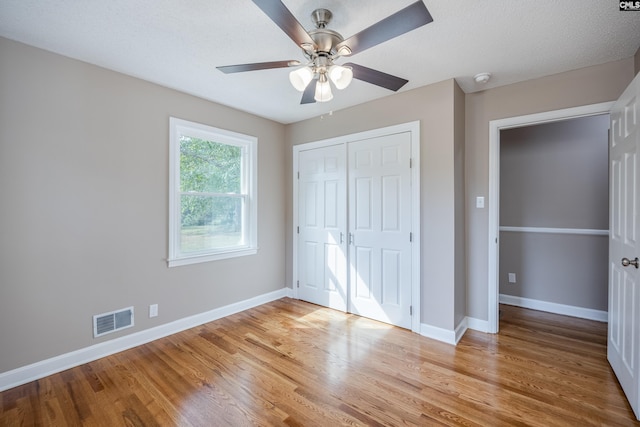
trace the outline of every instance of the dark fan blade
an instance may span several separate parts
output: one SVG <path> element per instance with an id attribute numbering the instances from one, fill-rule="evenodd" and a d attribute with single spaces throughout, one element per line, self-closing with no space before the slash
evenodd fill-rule
<path id="1" fill-rule="evenodd" d="M 254 3 L 268 16 L 299 46 L 306 44 L 313 46 L 315 45 L 313 40 L 302 26 L 286 7 L 280 0 L 253 0 Z"/>
<path id="2" fill-rule="evenodd" d="M 306 104 L 315 103 L 315 92 L 317 81 L 318 80 L 312 80 L 306 88 L 304 92 L 301 100 L 301 104 Z"/>
<path id="3" fill-rule="evenodd" d="M 300 65 L 300 61 L 292 60 L 290 61 L 280 61 L 257 63 L 243 64 L 224 66 L 220 66 L 216 68 L 227 74 L 232 73 L 251 71 L 268 69 L 279 68 L 283 68 L 292 66 L 296 66 Z"/>
<path id="4" fill-rule="evenodd" d="M 422 0 L 419 0 L 411 5 L 369 27 L 338 44 L 335 49 L 339 50 L 343 46 L 349 47 L 352 54 L 358 53 L 376 45 L 384 42 L 420 27 L 433 21 L 433 19 Z"/>
<path id="5" fill-rule="evenodd" d="M 359 65 L 351 63 L 347 63 L 342 65 L 352 68 L 354 78 L 394 91 L 398 90 L 408 82 L 408 80 L 404 79 L 385 73 Z"/>

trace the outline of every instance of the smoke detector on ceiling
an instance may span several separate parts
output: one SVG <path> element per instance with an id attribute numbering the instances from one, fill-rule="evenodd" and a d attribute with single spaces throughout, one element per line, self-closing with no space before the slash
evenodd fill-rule
<path id="1" fill-rule="evenodd" d="M 474 81 L 479 84 L 485 84 L 489 81 L 491 77 L 491 73 L 484 72 L 486 73 L 480 73 L 475 75 L 474 77 Z"/>

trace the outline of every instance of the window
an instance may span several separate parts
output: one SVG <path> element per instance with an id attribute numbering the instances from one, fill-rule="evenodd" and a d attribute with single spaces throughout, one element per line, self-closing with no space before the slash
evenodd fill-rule
<path id="1" fill-rule="evenodd" d="M 257 138 L 175 118 L 170 119 L 170 158 L 169 267 L 253 254 L 257 253 L 257 204 L 256 198 Z"/>

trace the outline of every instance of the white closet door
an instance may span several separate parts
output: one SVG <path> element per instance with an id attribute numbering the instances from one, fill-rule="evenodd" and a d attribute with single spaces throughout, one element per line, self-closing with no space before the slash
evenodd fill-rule
<path id="1" fill-rule="evenodd" d="M 406 132 L 348 143 L 349 175 L 349 255 L 350 312 L 406 328 L 411 328 L 411 243 L 410 239 L 411 225 L 411 172 L 410 168 L 411 134 Z"/>
<path id="2" fill-rule="evenodd" d="M 640 260 L 640 226 L 639 222 L 640 182 L 639 160 L 640 148 L 640 75 L 636 77 L 615 104 L 611 112 L 610 167 L 610 217 L 609 260 L 610 268 L 607 355 L 608 359 L 637 418 L 640 418 L 640 291 Z"/>
<path id="3" fill-rule="evenodd" d="M 298 245 L 298 298 L 313 303 L 343 311 L 347 309 L 346 221 L 346 160 L 345 145 L 341 144 L 299 152 L 298 213 L 299 228 Z"/>

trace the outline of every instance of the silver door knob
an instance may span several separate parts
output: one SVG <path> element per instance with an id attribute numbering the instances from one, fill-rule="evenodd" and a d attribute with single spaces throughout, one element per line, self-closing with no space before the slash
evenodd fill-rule
<path id="1" fill-rule="evenodd" d="M 621 259 L 622 266 L 627 267 L 630 265 L 636 266 L 635 267 L 636 269 L 639 268 L 639 261 L 640 261 L 637 256 L 634 260 L 630 260 L 626 257 Z"/>

